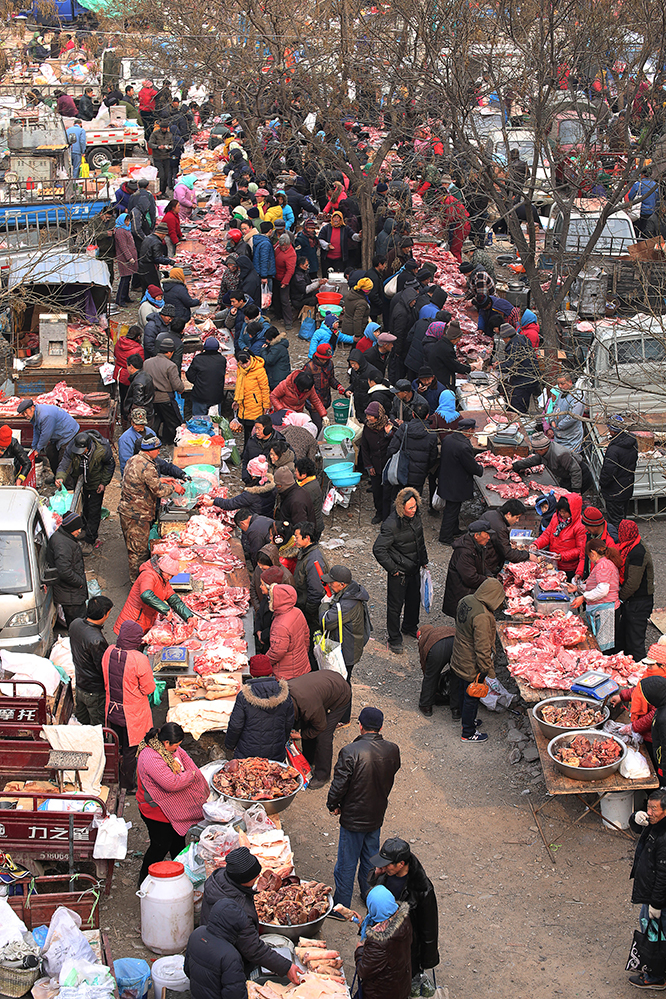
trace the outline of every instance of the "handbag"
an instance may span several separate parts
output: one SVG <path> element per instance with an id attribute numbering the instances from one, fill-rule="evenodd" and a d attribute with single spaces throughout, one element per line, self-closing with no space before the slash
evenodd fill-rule
<path id="1" fill-rule="evenodd" d="M 353 395 L 352 395 L 350 403 L 349 415 L 346 421 L 346 425 L 354 430 L 355 434 L 353 440 L 355 442 L 360 439 L 363 431 L 363 425 L 356 419 L 355 412 L 355 407 Z"/>
<path id="2" fill-rule="evenodd" d="M 316 323 L 314 317 L 309 316 L 302 319 L 298 335 L 299 338 L 309 342 L 316 331 Z"/>
<path id="3" fill-rule="evenodd" d="M 601 651 L 606 651 L 615 647 L 615 607 L 613 602 L 604 602 L 606 603 L 593 604 L 585 610 L 585 616 Z"/>
<path id="4" fill-rule="evenodd" d="M 471 697 L 480 698 L 487 696 L 490 689 L 486 683 L 480 680 L 481 675 L 479 672 L 474 682 L 469 683 L 466 689 L 467 694 Z"/>
<path id="5" fill-rule="evenodd" d="M 339 603 L 337 607 L 340 642 L 335 642 L 323 631 L 315 633 L 313 649 L 316 661 L 320 669 L 328 669 L 338 673 L 346 680 L 348 676 L 348 671 L 342 653 L 342 613 Z"/>
<path id="6" fill-rule="evenodd" d="M 397 292 L 397 279 L 404 269 L 404 264 L 395 274 L 387 279 L 382 287 L 385 295 L 390 298 L 394 296 Z"/>
<path id="7" fill-rule="evenodd" d="M 400 447 L 388 460 L 382 472 L 382 483 L 394 486 L 399 486 L 403 487 L 407 485 L 409 470 L 409 459 L 408 454 L 404 447 L 406 436 L 406 429 Z"/>
<path id="8" fill-rule="evenodd" d="M 649 972 L 650 976 L 658 977 L 663 979 L 666 974 L 666 940 L 660 920 L 649 919 L 645 932 L 638 929 L 634 931 L 632 943 L 625 970 Z"/>

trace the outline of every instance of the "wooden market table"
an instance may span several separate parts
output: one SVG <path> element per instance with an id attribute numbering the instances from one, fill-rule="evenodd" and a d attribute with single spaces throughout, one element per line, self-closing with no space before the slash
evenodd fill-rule
<path id="1" fill-rule="evenodd" d="M 548 753 L 547 748 L 550 741 L 542 732 L 540 727 L 530 711 L 529 718 L 543 772 L 548 798 L 560 795 L 573 795 L 580 798 L 585 810 L 573 821 L 574 825 L 581 821 L 590 811 L 601 817 L 600 806 L 601 800 L 606 793 L 655 789 L 660 785 L 651 761 L 642 746 L 640 750 L 650 769 L 650 777 L 632 780 L 623 777 L 617 772 L 600 781 L 577 781 L 566 776 L 558 771 Z M 538 817 L 539 812 L 549 803 L 548 799 L 536 808 L 529 802 L 541 837 L 553 863 L 555 859 L 549 844 L 541 829 Z M 604 816 L 605 822 L 615 827 L 620 833 L 633 841 L 633 837 L 610 820 Z M 582 801 L 584 795 L 595 795 L 593 802 Z"/>
<path id="2" fill-rule="evenodd" d="M 498 485 L 503 484 L 509 485 L 513 484 L 509 482 L 502 483 L 494 478 L 497 471 L 494 467 L 485 467 L 482 476 L 475 480 L 483 498 L 487 505 L 491 509 L 497 509 L 507 501 L 502 498 L 498 492 L 486 488 L 490 484 Z M 556 482 L 550 472 L 544 468 L 541 472 L 534 474 L 529 469 L 525 476 L 525 482 L 534 481 L 544 486 L 543 492 L 547 492 L 551 486 L 555 486 Z"/>
<path id="3" fill-rule="evenodd" d="M 522 699 L 529 704 L 534 704 L 546 698 L 570 695 L 570 690 L 551 688 L 535 688 L 521 678 L 514 675 L 511 669 L 511 662 L 509 661 L 507 668 L 518 688 Z M 520 643 L 506 641 L 506 629 L 524 623 L 531 623 L 531 619 L 516 618 L 515 620 L 497 621 L 497 630 L 504 649 Z M 599 650 L 597 641 L 588 629 L 587 637 L 572 650 Z"/>

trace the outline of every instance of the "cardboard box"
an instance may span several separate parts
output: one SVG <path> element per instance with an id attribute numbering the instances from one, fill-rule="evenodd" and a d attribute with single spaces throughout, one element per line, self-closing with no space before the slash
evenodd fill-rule
<path id="1" fill-rule="evenodd" d="M 149 157 L 133 156 L 135 157 L 126 157 L 122 159 L 122 172 L 124 175 L 129 173 L 130 169 L 140 167 L 152 165 Z"/>
<path id="2" fill-rule="evenodd" d="M 173 458 L 173 463 L 181 468 L 186 468 L 191 465 L 202 464 L 211 465 L 218 468 L 220 464 L 221 448 L 218 444 L 206 448 L 201 446 L 187 445 L 180 447 L 174 447 Z"/>
<path id="3" fill-rule="evenodd" d="M 630 258 L 638 260 L 663 260 L 666 255 L 666 244 L 664 240 L 660 235 L 640 242 L 628 247 L 628 253 Z"/>

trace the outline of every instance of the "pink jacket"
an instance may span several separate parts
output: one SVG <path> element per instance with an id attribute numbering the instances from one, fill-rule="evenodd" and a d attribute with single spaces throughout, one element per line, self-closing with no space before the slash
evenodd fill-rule
<path id="1" fill-rule="evenodd" d="M 594 606 L 596 604 L 613 602 L 616 610 L 620 605 L 619 594 L 619 570 L 608 558 L 602 557 L 591 571 L 585 583 L 585 593 L 589 592 L 601 583 L 609 583 L 610 589 L 607 595 L 591 601 L 586 597 L 586 604 Z"/>
<path id="2" fill-rule="evenodd" d="M 284 584 L 274 584 L 270 586 L 269 606 L 274 614 L 270 629 L 270 645 L 267 654 L 273 666 L 274 675 L 279 679 L 288 680 L 306 673 L 310 671 L 309 652 L 310 633 L 304 614 L 296 606 L 297 595 L 294 587 Z"/>
<path id="3" fill-rule="evenodd" d="M 147 696 L 155 691 L 155 680 L 148 657 L 137 650 L 128 650 L 123 677 L 123 707 L 130 746 L 137 746 L 153 724 L 151 707 Z M 109 662 L 112 650 L 116 646 L 108 646 L 101 661 L 106 693 L 105 716 L 108 712 L 110 696 L 109 671 Z"/>
<path id="4" fill-rule="evenodd" d="M 184 836 L 190 827 L 201 819 L 203 815 L 202 806 L 209 796 L 209 788 L 205 779 L 188 754 L 180 747 L 174 752 L 184 769 L 181 773 L 175 774 L 158 753 L 147 745 L 140 753 L 137 759 L 137 773 L 142 793 L 136 797 L 139 802 L 142 797 L 147 807 L 152 801 L 167 819 L 178 834 Z M 141 813 L 150 816 L 149 809 L 144 807 Z"/>

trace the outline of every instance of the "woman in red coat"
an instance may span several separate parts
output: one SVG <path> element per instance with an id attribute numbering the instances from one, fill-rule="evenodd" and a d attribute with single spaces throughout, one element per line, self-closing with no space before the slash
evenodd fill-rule
<path id="1" fill-rule="evenodd" d="M 567 573 L 569 580 L 575 575 L 582 575 L 584 570 L 587 535 L 581 520 L 582 498 L 579 493 L 570 493 L 558 500 L 555 514 L 546 528 L 536 542 L 536 549 L 552 551 L 560 555 L 559 569 Z"/>
<path id="2" fill-rule="evenodd" d="M 179 203 L 173 198 L 166 206 L 162 220 L 167 225 L 168 231 L 167 244 L 169 251 L 169 256 L 174 256 L 178 244 L 184 237 L 181 229 L 179 217 L 180 207 Z"/>
<path id="3" fill-rule="evenodd" d="M 114 356 L 115 362 L 114 379 L 118 381 L 122 412 L 124 403 L 129 386 L 129 377 L 127 369 L 127 359 L 134 354 L 138 354 L 144 360 L 144 351 L 141 343 L 142 337 L 142 330 L 138 325 L 134 325 L 129 328 L 127 335 L 119 337 L 114 347 Z"/>
<path id="4" fill-rule="evenodd" d="M 150 661 L 139 649 L 143 641 L 143 630 L 137 622 L 126 620 L 120 628 L 116 644 L 107 648 L 102 659 L 102 669 L 106 694 L 106 722 L 118 735 L 121 754 L 120 779 L 121 787 L 131 791 L 136 787 L 136 749 L 141 740 L 152 725 L 152 712 L 148 696 L 154 692 L 156 685 Z"/>
<path id="5" fill-rule="evenodd" d="M 310 631 L 303 612 L 296 607 L 297 594 L 294 587 L 282 584 L 271 584 L 269 590 L 269 609 L 274 613 L 270 628 L 270 644 L 267 655 L 273 667 L 275 678 L 288 680 L 306 673 L 310 671 L 309 653 Z"/>

